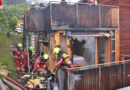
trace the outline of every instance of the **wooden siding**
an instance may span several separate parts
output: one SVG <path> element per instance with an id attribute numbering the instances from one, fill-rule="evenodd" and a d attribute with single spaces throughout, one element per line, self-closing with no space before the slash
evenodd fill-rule
<path id="1" fill-rule="evenodd" d="M 119 13 L 119 8 L 117 7 L 108 6 L 100 5 L 94 5 L 84 4 L 80 3 L 82 4 L 73 4 L 75 5 L 67 4 L 51 4 L 51 9 L 52 13 L 49 15 L 53 18 L 51 20 L 54 22 L 56 22 L 61 25 L 57 26 L 56 26 L 52 24 L 52 31 L 54 28 L 54 30 L 58 28 L 56 27 L 63 29 L 78 28 L 76 29 L 93 28 L 99 28 L 100 31 L 100 28 L 118 28 L 119 26 L 119 15 L 118 11 Z M 66 28 L 63 28 L 63 26 L 66 26 Z"/>
<path id="2" fill-rule="evenodd" d="M 116 5 L 120 6 L 120 54 L 128 54 L 129 56 L 130 52 L 130 0 L 99 0 L 97 1 L 101 4 Z"/>
<path id="3" fill-rule="evenodd" d="M 130 1 L 128 0 L 120 0 L 119 4 L 120 8 L 120 42 L 121 54 L 128 54 L 129 56 L 130 52 L 130 20 L 129 22 L 130 18 Z"/>
<path id="4" fill-rule="evenodd" d="M 117 28 L 119 28 L 119 17 L 118 19 L 119 13 L 119 8 L 117 7 L 101 5 L 91 5 L 83 3 L 76 4 L 64 3 L 49 3 L 51 4 L 44 8 L 32 8 L 28 11 L 26 12 L 25 19 L 25 29 L 26 31 L 30 31 L 37 32 L 46 30 L 50 31 L 51 30 L 78 30 L 83 30 L 87 29 L 92 30 L 98 30 L 102 29 L 109 30 L 113 29 L 114 30 Z"/>
<path id="5" fill-rule="evenodd" d="M 44 21 L 43 12 L 43 8 L 35 9 L 36 8 L 31 8 L 30 10 L 25 13 L 25 30 L 28 31 L 43 31 L 44 29 L 44 22 L 43 19 Z"/>
<path id="6" fill-rule="evenodd" d="M 130 85 L 130 80 L 129 76 L 130 72 L 129 67 L 130 69 L 130 62 L 127 62 L 123 64 L 117 64 L 109 66 L 100 66 L 97 68 L 93 68 L 82 70 L 75 71 L 72 73 L 69 72 L 68 74 L 61 75 L 66 78 L 65 80 L 61 78 L 60 80 L 63 81 L 62 84 L 63 85 L 67 86 L 61 90 L 113 90 L 128 86 Z M 63 71 L 65 72 L 64 69 Z M 56 74 L 59 75 L 61 74 Z"/>

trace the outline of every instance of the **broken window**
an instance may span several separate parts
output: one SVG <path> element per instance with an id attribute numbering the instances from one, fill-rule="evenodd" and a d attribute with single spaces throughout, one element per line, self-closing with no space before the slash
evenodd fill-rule
<path id="1" fill-rule="evenodd" d="M 79 37 L 77 38 L 73 38 L 72 43 L 73 58 L 73 62 L 75 63 L 76 62 L 80 62 L 78 63 L 82 62 L 86 62 L 88 66 L 89 65 L 95 64 L 95 37 Z"/>
<path id="2" fill-rule="evenodd" d="M 107 37 L 79 37 L 75 38 L 73 37 L 72 41 L 72 45 L 73 59 L 73 63 L 77 63 L 86 62 L 87 65 L 92 65 L 96 64 L 107 63 L 107 61 L 110 61 L 110 53 L 111 49 L 110 46 L 111 43 L 107 42 L 109 41 Z"/>

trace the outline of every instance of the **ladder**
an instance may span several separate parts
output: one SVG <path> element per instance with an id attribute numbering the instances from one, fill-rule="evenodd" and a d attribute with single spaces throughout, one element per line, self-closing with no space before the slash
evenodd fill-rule
<path id="1" fill-rule="evenodd" d="M 34 33 L 29 33 L 27 34 L 26 35 L 26 47 L 28 58 L 28 67 L 29 65 L 28 70 L 29 75 L 30 73 L 30 61 L 29 52 L 29 48 L 30 46 L 34 46 L 35 47 L 35 37 Z M 35 54 L 36 50 L 35 48 L 34 50 L 32 53 L 33 54 Z"/>

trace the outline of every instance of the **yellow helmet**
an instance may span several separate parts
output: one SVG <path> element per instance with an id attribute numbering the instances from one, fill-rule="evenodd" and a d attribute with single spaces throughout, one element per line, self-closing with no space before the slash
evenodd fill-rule
<path id="1" fill-rule="evenodd" d="M 64 59 L 67 58 L 67 55 L 64 53 L 62 56 Z"/>
<path id="2" fill-rule="evenodd" d="M 31 46 L 28 48 L 32 51 L 34 51 L 34 48 L 35 47 Z"/>
<path id="3" fill-rule="evenodd" d="M 22 44 L 20 42 L 18 45 L 19 48 L 22 48 Z"/>
<path id="4" fill-rule="evenodd" d="M 95 4 L 98 4 L 97 0 L 95 0 Z"/>
<path id="5" fill-rule="evenodd" d="M 31 2 L 31 5 L 34 6 L 35 6 L 35 2 Z"/>
<path id="6" fill-rule="evenodd" d="M 49 55 L 48 54 L 44 54 L 43 57 L 43 59 L 48 60 L 49 59 Z"/>
<path id="7" fill-rule="evenodd" d="M 61 49 L 59 47 L 55 47 L 57 48 L 54 48 L 54 54 L 58 54 Z"/>
<path id="8" fill-rule="evenodd" d="M 29 12 L 30 8 L 30 7 L 28 7 L 27 9 Z"/>

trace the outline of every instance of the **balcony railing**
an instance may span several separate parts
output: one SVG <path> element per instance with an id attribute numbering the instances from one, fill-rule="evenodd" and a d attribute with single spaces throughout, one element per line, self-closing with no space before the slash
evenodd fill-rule
<path id="1" fill-rule="evenodd" d="M 37 31 L 46 30 L 82 30 L 87 30 L 85 29 L 94 30 L 115 30 L 119 29 L 119 7 L 115 6 L 101 5 L 92 5 L 85 3 L 75 3 L 57 2 L 51 2 L 44 8 L 38 8 L 32 9 L 29 11 L 28 12 L 26 20 L 27 21 L 27 25 L 26 29 L 29 30 L 33 29 Z"/>
<path id="2" fill-rule="evenodd" d="M 59 84 L 64 86 L 59 86 L 59 88 L 63 87 L 64 89 L 62 90 L 107 90 L 113 90 L 128 86 L 130 86 L 130 59 L 127 60 L 124 60 L 116 62 L 113 62 L 102 64 L 93 65 L 80 67 L 76 67 L 74 72 L 67 72 L 63 70 L 58 70 L 57 75 L 58 77 L 63 76 L 62 78 L 58 78 L 59 82 L 61 81 L 63 82 Z M 62 71 L 62 75 L 61 73 Z"/>

